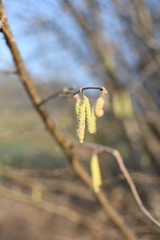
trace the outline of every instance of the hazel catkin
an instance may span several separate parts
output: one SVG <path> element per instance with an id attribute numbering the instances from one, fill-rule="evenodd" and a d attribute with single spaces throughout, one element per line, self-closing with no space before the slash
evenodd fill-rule
<path id="1" fill-rule="evenodd" d="M 88 132 L 91 134 L 95 133 L 94 118 L 94 116 L 92 114 L 91 107 L 89 101 L 89 100 L 85 95 L 85 104 L 86 114 L 87 128 Z"/>
<path id="2" fill-rule="evenodd" d="M 78 123 L 77 121 L 77 135 L 80 143 L 83 143 L 85 130 L 85 107 L 86 103 L 84 98 L 82 98 L 79 103 L 79 107 L 77 104 L 77 118 Z"/>
<path id="3" fill-rule="evenodd" d="M 91 161 L 91 169 L 92 183 L 93 189 L 95 192 L 99 192 L 101 184 L 102 184 L 101 172 L 99 164 L 99 160 L 97 154 L 94 153 L 92 156 Z"/>
<path id="4" fill-rule="evenodd" d="M 99 117 L 103 116 L 104 112 L 103 109 L 104 103 L 104 99 L 101 97 L 99 97 L 96 102 L 95 107 L 95 116 L 99 118 Z"/>

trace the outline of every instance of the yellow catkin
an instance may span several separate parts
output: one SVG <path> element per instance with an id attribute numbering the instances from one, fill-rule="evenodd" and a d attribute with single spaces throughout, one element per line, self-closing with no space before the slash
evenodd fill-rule
<path id="1" fill-rule="evenodd" d="M 103 116 L 104 112 L 103 109 L 104 103 L 104 99 L 101 97 L 99 97 L 96 102 L 95 107 L 95 115 L 96 117 L 100 117 Z"/>
<path id="2" fill-rule="evenodd" d="M 90 134 L 93 134 L 94 132 L 94 124 L 92 116 L 91 107 L 89 101 L 89 100 L 85 95 L 84 99 L 85 97 L 85 102 L 86 116 L 87 125 L 87 129 Z"/>
<path id="3" fill-rule="evenodd" d="M 80 142 L 81 143 L 83 143 L 85 130 L 85 105 L 86 103 L 84 98 L 82 98 L 79 103 L 78 119 L 76 120 L 78 121 L 77 126 L 77 135 Z"/>
<path id="4" fill-rule="evenodd" d="M 91 169 L 92 183 L 93 189 L 96 193 L 99 192 L 100 187 L 102 183 L 101 174 L 99 163 L 99 160 L 97 154 L 93 154 L 91 160 Z"/>

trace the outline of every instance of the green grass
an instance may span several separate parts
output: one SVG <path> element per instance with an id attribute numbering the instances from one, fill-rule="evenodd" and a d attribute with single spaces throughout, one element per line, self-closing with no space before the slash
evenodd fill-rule
<path id="1" fill-rule="evenodd" d="M 1 115 L 0 124 L 0 162 L 1 164 L 16 168 L 44 169 L 53 169 L 61 167 L 64 167 L 67 163 L 66 159 L 61 150 L 55 143 L 48 133 L 43 129 L 37 132 L 30 130 L 36 128 L 42 128 L 43 126 L 39 118 L 33 109 L 28 110 L 13 111 L 6 111 Z M 20 131 L 23 129 L 29 129 L 29 131 Z"/>

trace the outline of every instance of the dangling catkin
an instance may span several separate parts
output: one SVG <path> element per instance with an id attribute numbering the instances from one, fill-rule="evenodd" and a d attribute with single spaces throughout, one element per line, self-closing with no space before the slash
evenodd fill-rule
<path id="1" fill-rule="evenodd" d="M 78 117 L 77 122 L 78 120 L 77 127 L 77 135 L 80 142 L 81 143 L 83 143 L 85 130 L 85 108 L 86 102 L 84 98 L 82 98 L 79 103 L 79 107 L 77 106 L 77 114 L 78 112 L 77 117 Z M 78 109 L 79 108 L 79 111 Z"/>
<path id="2" fill-rule="evenodd" d="M 85 95 L 84 99 L 85 97 L 85 101 L 86 105 L 85 104 L 86 114 L 87 128 L 88 132 L 91 134 L 95 133 L 94 121 L 93 123 L 94 119 L 92 117 L 91 107 L 90 106 L 89 100 Z"/>
<path id="3" fill-rule="evenodd" d="M 95 115 L 96 117 L 100 117 L 103 116 L 104 112 L 103 109 L 104 103 L 104 99 L 101 97 L 99 97 L 96 102 L 95 107 Z"/>
<path id="4" fill-rule="evenodd" d="M 99 160 L 97 154 L 93 154 L 91 160 L 91 169 L 92 183 L 93 189 L 95 192 L 99 192 L 100 187 L 102 183 L 100 168 L 99 164 Z"/>

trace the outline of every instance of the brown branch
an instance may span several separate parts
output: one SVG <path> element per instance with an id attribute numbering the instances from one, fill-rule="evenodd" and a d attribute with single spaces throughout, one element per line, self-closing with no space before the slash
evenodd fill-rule
<path id="1" fill-rule="evenodd" d="M 41 99 L 35 87 L 31 78 L 27 72 L 20 54 L 15 41 L 12 34 L 6 17 L 4 8 L 2 4 L 2 0 L 0 0 L 0 20 L 5 20 L 5 24 L 0 27 L 2 31 L 7 44 L 10 50 L 19 75 L 20 79 L 34 106 L 37 112 L 43 121 L 46 128 L 51 135 L 61 147 L 68 159 L 74 170 L 84 183 L 92 190 L 92 182 L 90 177 L 84 167 L 80 163 L 73 152 L 72 144 L 62 133 L 57 126 L 54 120 L 50 116 L 46 110 L 42 105 L 39 106 Z M 135 240 L 137 239 L 134 233 L 126 224 L 123 219 L 119 214 L 112 206 L 109 202 L 106 195 L 101 191 L 95 194 L 95 195 L 105 212 L 110 218 L 118 228 L 125 237 L 126 239 L 131 240 Z"/>
<path id="2" fill-rule="evenodd" d="M 44 99 L 38 104 L 39 106 L 47 103 L 51 100 L 57 97 L 65 97 L 63 96 L 67 97 L 66 96 L 74 93 L 70 92 L 75 89 L 72 87 L 69 88 L 65 88 L 61 90 L 51 94 L 51 95 L 48 96 Z"/>
<path id="3" fill-rule="evenodd" d="M 79 143 L 78 146 L 81 147 L 82 147 L 91 149 L 95 151 L 96 150 L 99 154 L 104 152 L 112 154 L 115 158 L 116 159 L 120 169 L 122 172 L 127 182 L 128 183 L 132 193 L 138 205 L 141 210 L 154 224 L 160 228 L 160 222 L 153 217 L 145 207 L 143 204 L 141 199 L 139 195 L 135 185 L 124 163 L 123 159 L 120 154 L 119 151 L 110 147 L 96 144 L 85 143 L 81 145 Z"/>
<path id="4" fill-rule="evenodd" d="M 75 95 L 79 93 L 84 91 L 85 90 L 99 90 L 103 92 L 105 94 L 109 93 L 108 92 L 106 88 L 104 87 L 83 87 L 85 88 L 81 88 L 77 91 L 72 94 Z"/>
<path id="5" fill-rule="evenodd" d="M 106 93 L 108 92 L 106 88 L 102 87 L 87 87 L 81 88 L 75 92 L 71 91 L 75 89 L 72 87 L 70 88 L 65 88 L 50 95 L 41 101 L 38 105 L 39 106 L 45 104 L 51 100 L 56 97 L 62 97 L 66 96 L 65 97 L 69 95 L 74 96 L 77 94 L 86 90 L 99 90 L 103 92 L 104 94 L 108 94 Z"/>
<path id="6" fill-rule="evenodd" d="M 130 174 L 133 180 L 138 183 L 141 184 L 155 184 L 160 185 L 160 178 L 158 178 L 137 172 L 131 172 Z M 102 184 L 102 186 L 104 186 L 118 183 L 119 182 L 125 180 L 124 174 L 122 174 L 124 173 L 120 174 L 116 176 L 112 177 L 108 179 L 105 179 Z"/>

